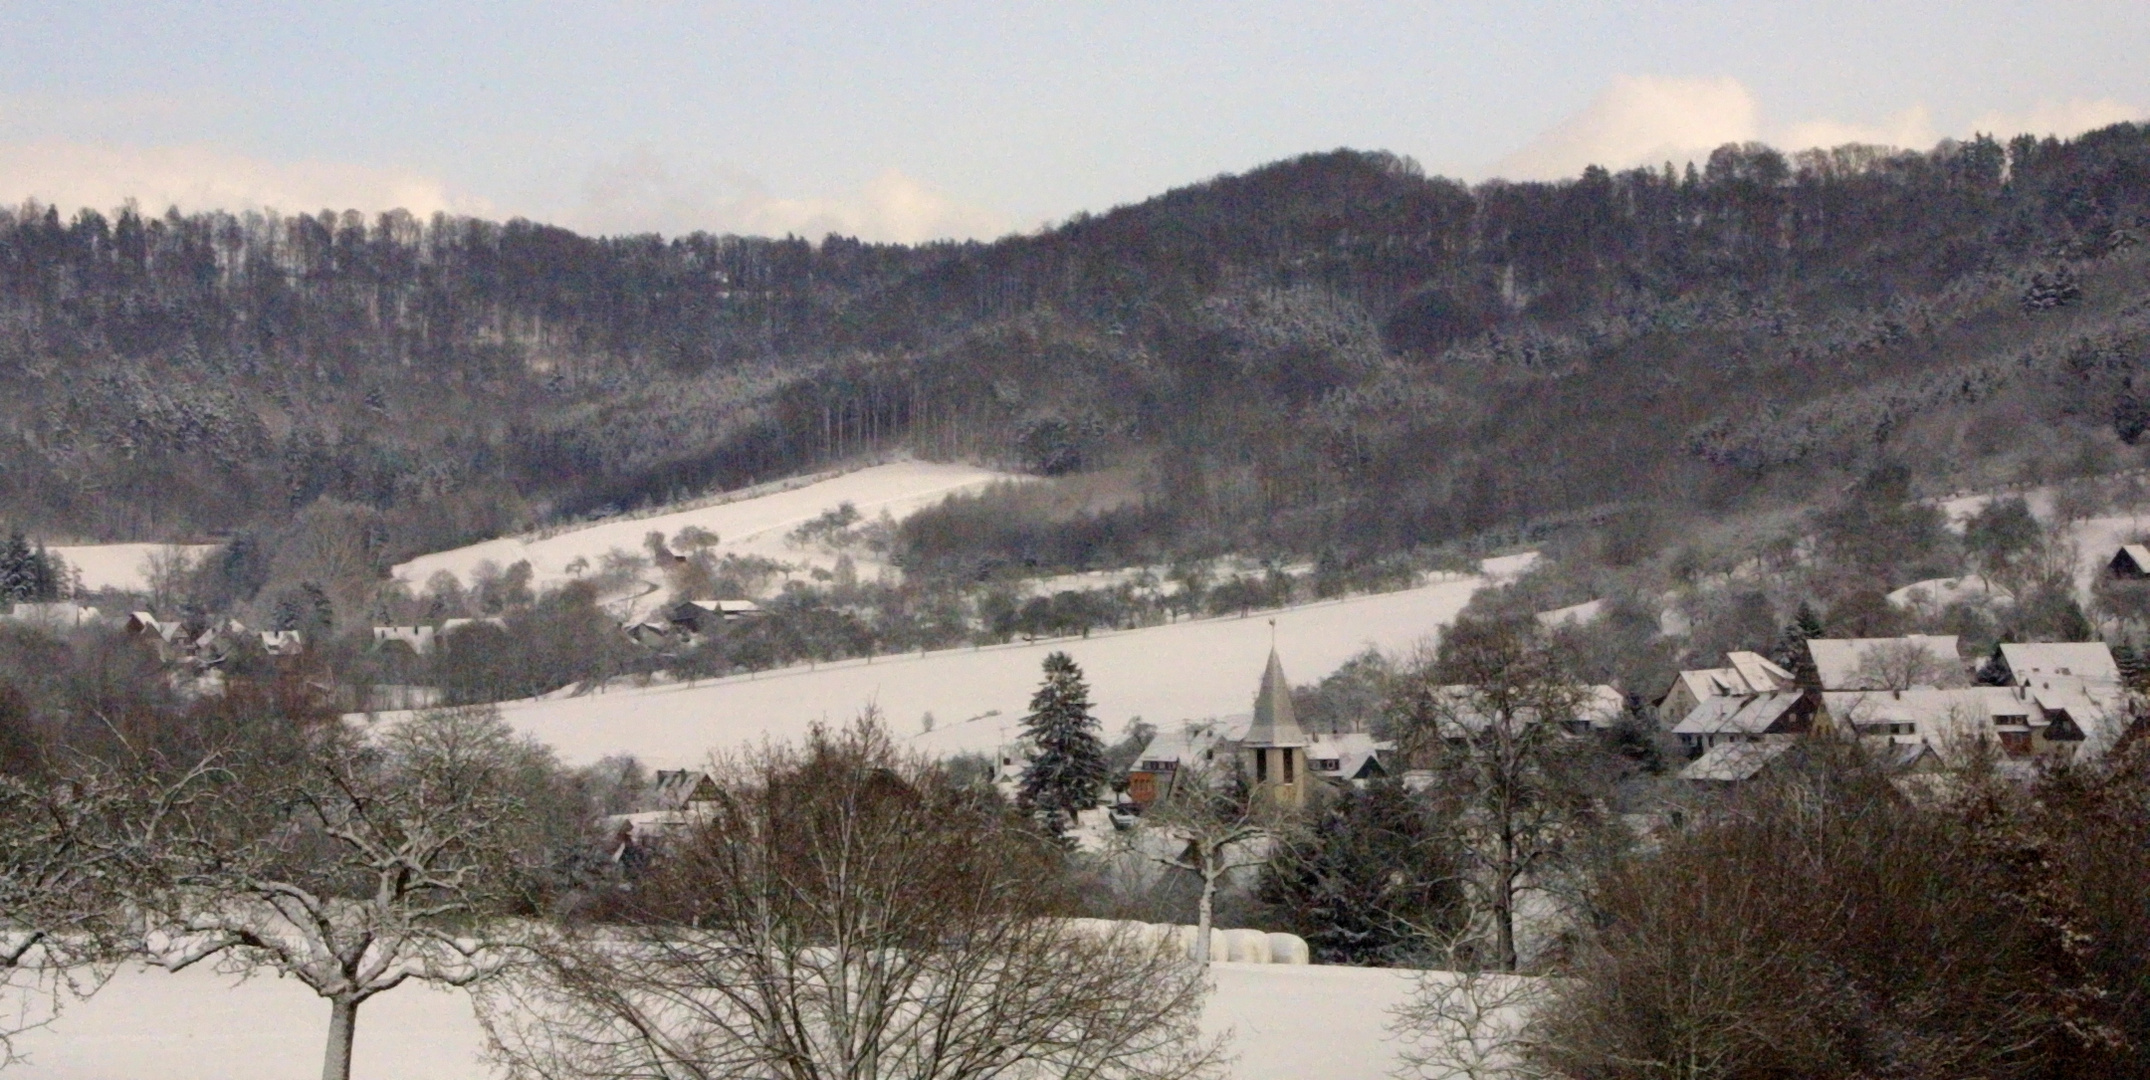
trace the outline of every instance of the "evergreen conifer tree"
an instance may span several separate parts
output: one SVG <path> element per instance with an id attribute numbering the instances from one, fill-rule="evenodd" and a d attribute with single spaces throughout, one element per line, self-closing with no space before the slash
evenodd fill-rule
<path id="1" fill-rule="evenodd" d="M 2140 691 L 2150 684 L 2150 661 L 2135 644 L 2132 638 L 2127 638 L 2111 648 L 2124 686 L 2132 690 Z"/>
<path id="2" fill-rule="evenodd" d="M 1317 962 L 1379 966 L 1408 966 L 1431 959 L 1439 944 L 1462 930 L 1469 913 L 1459 881 L 1461 862 L 1431 821 L 1398 781 L 1382 780 L 1330 800 L 1293 842 L 1276 845 L 1258 885 L 1258 896 L 1275 924 L 1305 937 Z"/>
<path id="3" fill-rule="evenodd" d="M 1096 806 L 1099 786 L 1107 779 L 1106 752 L 1096 719 L 1091 715 L 1088 690 L 1079 667 L 1065 652 L 1053 652 L 1043 661 L 1044 680 L 1033 697 L 1023 730 L 1032 747 L 1032 758 L 1019 778 L 1018 805 L 1060 831 L 1072 824 L 1078 811 Z"/>
<path id="4" fill-rule="evenodd" d="M 29 599 L 36 602 L 47 603 L 59 600 L 65 590 L 61 575 L 63 564 L 57 557 L 47 552 L 41 541 L 36 547 L 29 565 Z"/>
<path id="5" fill-rule="evenodd" d="M 1986 686 L 2005 686 L 2012 685 L 2012 677 L 1999 646 L 2009 641 L 2005 635 L 1997 644 L 1991 654 L 1983 661 L 1974 674 L 1975 685 Z"/>
<path id="6" fill-rule="evenodd" d="M 1805 642 L 1824 636 L 1825 630 L 1819 617 L 1809 602 L 1801 600 L 1792 621 L 1784 628 L 1771 660 L 1794 674 L 1797 685 L 1810 688 L 1820 687 L 1820 676 Z"/>
<path id="7" fill-rule="evenodd" d="M 35 554 L 21 531 L 12 532 L 4 547 L 0 547 L 0 600 L 18 602 L 32 599 L 36 586 Z"/>

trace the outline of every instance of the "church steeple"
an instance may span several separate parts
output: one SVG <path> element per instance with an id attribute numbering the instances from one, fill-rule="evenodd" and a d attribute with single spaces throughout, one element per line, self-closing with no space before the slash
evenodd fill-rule
<path id="1" fill-rule="evenodd" d="M 1276 651 L 1272 647 L 1256 700 L 1252 721 L 1241 745 L 1248 747 L 1305 747 L 1309 741 L 1297 723 L 1289 686 Z"/>

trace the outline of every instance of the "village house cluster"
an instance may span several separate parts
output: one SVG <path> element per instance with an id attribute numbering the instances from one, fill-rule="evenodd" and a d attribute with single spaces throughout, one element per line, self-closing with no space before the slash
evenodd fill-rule
<path id="1" fill-rule="evenodd" d="M 1809 640 L 1804 677 L 1751 652 L 1728 653 L 1725 667 L 1681 672 L 1655 706 L 1662 722 L 1694 756 L 1681 775 L 1706 784 L 1752 779 L 1795 748 L 1801 736 L 1823 731 L 1859 740 L 1900 770 L 1933 771 L 1959 766 L 1974 754 L 1989 754 L 2003 772 L 2023 772 L 2041 758 L 2096 758 L 2117 742 L 2130 717 L 2127 689 L 2113 653 L 2104 642 L 2001 644 L 1994 655 L 1976 668 L 1961 655 L 1954 635 L 1909 635 L 1891 638 Z"/>

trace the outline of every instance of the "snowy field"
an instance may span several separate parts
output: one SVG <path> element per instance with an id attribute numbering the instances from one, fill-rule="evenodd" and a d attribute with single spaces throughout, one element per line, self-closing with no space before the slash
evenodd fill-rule
<path id="1" fill-rule="evenodd" d="M 1357 597 L 1267 612 L 1023 644 L 882 657 L 687 684 L 670 684 L 507 703 L 501 707 L 510 723 L 553 747 L 568 764 L 583 764 L 620 751 L 634 754 L 652 768 L 699 764 L 712 751 L 770 739 L 796 742 L 816 720 L 840 724 L 869 704 L 877 704 L 893 731 L 930 755 L 993 750 L 1015 734 L 1048 652 L 1068 651 L 1088 676 L 1095 712 L 1110 737 L 1136 716 L 1158 724 L 1250 712 L 1275 625 L 1275 642 L 1288 675 L 1296 683 L 1314 682 L 1369 645 L 1388 651 L 1402 651 L 1454 619 L 1481 579 L 1461 576 L 1406 591 Z M 933 732 L 923 732 L 923 716 L 930 711 L 936 719 Z"/>
<path id="2" fill-rule="evenodd" d="M 263 977 L 241 984 L 203 969 L 177 973 L 124 971 L 95 998 L 69 1007 L 55 1024 L 17 1039 L 30 1060 L 7 1071 L 22 1080 L 285 1080 L 317 1074 L 326 1033 L 328 1005 L 296 982 Z M 1204 1025 L 1212 1034 L 1229 1030 L 1235 1062 L 1228 1074 L 1240 1080 L 1378 1080 L 1395 1067 L 1397 1046 L 1386 1031 L 1390 1010 L 1410 994 L 1411 975 L 1389 969 L 1212 964 L 1216 986 L 1205 1010 Z M 356 1080 L 483 1080 L 496 1074 L 483 1062 L 484 1036 L 464 992 L 409 984 L 365 1003 L 359 1014 L 353 1072 Z"/>
<path id="3" fill-rule="evenodd" d="M 675 512 L 606 521 L 560 531 L 503 538 L 419 557 L 393 568 L 393 576 L 418 590 L 435 574 L 446 570 L 468 584 L 473 570 L 486 560 L 502 568 L 525 559 L 532 564 L 535 586 L 557 585 L 572 578 L 567 565 L 579 558 L 593 567 L 613 548 L 644 556 L 643 538 L 653 530 L 672 538 L 691 525 L 718 535 L 717 554 L 757 555 L 799 566 L 830 565 L 835 557 L 830 552 L 794 547 L 786 538 L 794 529 L 849 501 L 867 523 L 887 512 L 897 521 L 954 493 L 977 490 L 1012 475 L 970 466 L 906 461 L 865 468 L 794 487 L 771 486 L 774 490 Z M 860 576 L 872 577 L 873 568 L 859 551 Z"/>
<path id="4" fill-rule="evenodd" d="M 116 544 L 56 546 L 47 549 L 63 557 L 69 567 L 80 571 L 83 586 L 92 590 L 108 588 L 137 592 L 148 591 L 148 563 L 151 555 L 168 550 L 183 552 L 191 559 L 199 560 L 217 549 L 215 545 L 168 545 L 156 543 L 124 543 Z"/>

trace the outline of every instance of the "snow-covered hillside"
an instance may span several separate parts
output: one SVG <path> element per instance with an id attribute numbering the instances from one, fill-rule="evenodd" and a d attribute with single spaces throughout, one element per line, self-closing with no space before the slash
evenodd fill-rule
<path id="1" fill-rule="evenodd" d="M 216 550 L 215 545 L 169 545 L 154 543 L 121 543 L 115 544 L 55 546 L 47 549 L 61 556 L 70 568 L 80 572 L 82 586 L 92 590 L 107 588 L 139 592 L 148 590 L 148 572 L 151 556 L 167 552 L 183 553 L 187 558 L 197 560 Z"/>
<path id="2" fill-rule="evenodd" d="M 1136 715 L 1156 723 L 1248 712 L 1275 628 L 1275 641 L 1290 678 L 1302 683 L 1321 678 L 1368 644 L 1386 650 L 1403 650 L 1453 619 L 1481 579 L 1460 577 L 1410 590 L 1312 604 L 1239 618 L 1206 619 L 1070 639 L 857 660 L 684 685 L 665 685 L 509 703 L 502 707 L 511 723 L 550 745 L 569 763 L 585 763 L 615 752 L 632 752 L 653 768 L 696 764 L 714 748 L 733 748 L 763 739 L 797 740 L 814 721 L 843 722 L 868 704 L 877 704 L 893 729 L 922 751 L 937 754 L 993 749 L 1011 737 L 1038 681 L 1043 657 L 1056 649 L 1071 653 L 1089 678 L 1096 712 L 1111 735 Z M 937 718 L 932 733 L 921 730 L 927 712 Z"/>
<path id="3" fill-rule="evenodd" d="M 671 539 L 690 526 L 717 534 L 716 554 L 757 555 L 802 567 L 830 565 L 835 557 L 827 551 L 794 546 L 786 538 L 794 529 L 849 501 L 866 522 L 886 513 L 898 520 L 953 493 L 977 490 L 1013 476 L 973 466 L 904 461 L 860 469 L 793 486 L 778 483 L 740 493 L 740 497 L 667 513 L 610 520 L 570 529 L 503 538 L 419 557 L 394 567 L 393 575 L 416 590 L 435 574 L 446 570 L 468 584 L 473 570 L 483 561 L 504 567 L 525 559 L 531 563 L 537 587 L 559 584 L 573 577 L 568 567 L 579 559 L 594 568 L 613 549 L 644 555 L 643 538 L 653 530 Z M 871 576 L 874 568 L 859 552 L 861 576 Z"/>
<path id="4" fill-rule="evenodd" d="M 202 968 L 179 973 L 123 971 L 95 999 L 71 1006 L 54 1025 L 17 1040 L 29 1061 L 8 1071 L 25 1080 L 279 1080 L 315 1074 L 322 1052 L 329 1008 L 308 990 L 292 981 L 264 977 L 240 984 Z M 1236 1061 L 1228 1074 L 1241 1080 L 1361 1080 L 1386 1076 L 1396 1065 L 1397 1046 L 1385 1030 L 1392 1008 L 1406 999 L 1412 988 L 1411 974 L 1378 968 L 1212 964 L 1216 985 L 1205 1011 L 1204 1027 L 1213 1033 L 1230 1029 Z M 357 1080 L 480 1080 L 496 1075 L 482 1060 L 485 1039 L 465 993 L 409 984 L 368 1001 L 359 1015 L 353 1073 Z"/>

